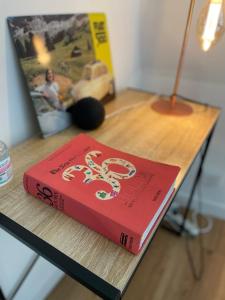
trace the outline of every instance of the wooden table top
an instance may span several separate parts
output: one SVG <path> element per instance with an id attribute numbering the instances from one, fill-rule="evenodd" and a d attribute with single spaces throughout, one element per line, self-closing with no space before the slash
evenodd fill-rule
<path id="1" fill-rule="evenodd" d="M 22 184 L 23 172 L 31 165 L 45 157 L 57 148 L 82 131 L 75 128 L 70 128 L 47 139 L 36 137 L 28 140 L 12 149 L 10 153 L 13 162 L 14 176 L 11 182 L 0 189 L 0 213 L 11 219 L 66 255 L 122 292 L 125 288 L 149 243 L 145 244 L 144 248 L 139 255 L 135 256 L 105 238 L 31 196 L 24 191 Z M 87 133 L 108 146 L 145 158 L 171 164 L 179 165 L 181 169 L 175 185 L 176 189 L 180 186 L 198 152 L 214 126 L 220 114 L 220 109 L 206 105 L 189 102 L 193 109 L 193 114 L 183 117 L 179 117 L 167 115 L 161 115 L 151 109 L 150 104 L 157 98 L 149 93 L 128 89 L 117 96 L 116 100 L 107 104 L 105 109 L 110 116 L 99 129 Z M 126 109 L 129 104 L 135 105 L 132 109 Z M 117 109 L 121 110 L 119 114 L 113 115 Z"/>

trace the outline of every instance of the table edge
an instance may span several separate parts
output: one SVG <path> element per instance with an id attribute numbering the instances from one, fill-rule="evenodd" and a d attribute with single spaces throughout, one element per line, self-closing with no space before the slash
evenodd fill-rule
<path id="1" fill-rule="evenodd" d="M 5 215 L 0 212 L 0 227 L 19 240 L 24 244 L 46 259 L 51 263 L 60 269 L 68 275 L 92 291 L 96 294 L 104 299 L 109 300 L 116 300 L 121 299 L 121 291 L 109 283 L 75 261 L 48 243 L 14 221 Z"/>

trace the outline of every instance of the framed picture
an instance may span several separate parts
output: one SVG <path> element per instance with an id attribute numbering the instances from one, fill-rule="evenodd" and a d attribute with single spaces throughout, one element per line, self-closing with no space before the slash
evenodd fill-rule
<path id="1" fill-rule="evenodd" d="M 71 123 L 70 113 L 66 110 L 76 102 L 86 97 L 93 97 L 100 101 L 105 102 L 114 98 L 115 94 L 115 88 L 108 33 L 107 30 L 106 15 L 99 13 L 97 14 L 82 14 L 48 15 L 9 17 L 8 22 L 10 31 L 22 69 L 26 79 L 28 89 L 35 109 L 42 133 L 44 137 L 54 134 L 68 127 Z"/>

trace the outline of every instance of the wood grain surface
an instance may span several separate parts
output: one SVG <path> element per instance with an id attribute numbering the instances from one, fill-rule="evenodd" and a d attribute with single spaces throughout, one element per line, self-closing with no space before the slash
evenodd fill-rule
<path id="1" fill-rule="evenodd" d="M 0 212 L 4 214 L 71 258 L 120 290 L 123 291 L 141 258 L 148 242 L 139 255 L 135 256 L 105 238 L 54 209 L 39 201 L 25 192 L 22 185 L 23 172 L 31 165 L 44 158 L 57 148 L 67 142 L 81 131 L 74 128 L 70 128 L 45 140 L 38 137 L 32 138 L 10 150 L 13 164 L 14 176 L 11 182 L 0 190 Z M 151 103 L 156 100 L 156 96 L 140 91 L 129 89 L 118 95 L 115 101 L 106 104 L 106 111 L 109 116 L 100 128 L 88 134 L 104 144 L 126 152 L 146 158 L 180 166 L 181 170 L 175 185 L 176 189 L 179 187 L 195 157 L 218 118 L 220 109 L 190 102 L 194 112 L 192 115 L 184 117 L 164 116 L 158 114 L 151 109 Z M 119 110 L 119 114 L 114 113 Z"/>

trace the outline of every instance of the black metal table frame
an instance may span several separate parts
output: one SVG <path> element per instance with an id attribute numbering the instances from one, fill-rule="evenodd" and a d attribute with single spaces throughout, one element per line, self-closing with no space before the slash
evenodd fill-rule
<path id="1" fill-rule="evenodd" d="M 123 292 L 113 286 L 93 273 L 52 246 L 6 216 L 0 212 L 0 227 L 16 238 L 57 267 L 74 279 L 86 287 L 105 300 L 116 300 L 121 299 L 125 292 L 138 267 L 150 245 L 153 238 L 157 231 L 157 229 L 153 236 L 134 271 Z M 186 175 L 188 174 L 199 153 L 204 145 L 206 146 L 201 157 L 201 161 L 195 178 L 184 214 L 184 221 L 180 229 L 180 234 L 183 232 L 185 223 L 193 198 L 195 190 L 202 173 L 202 169 L 212 136 L 217 123 L 216 122 L 210 132 L 201 148 L 196 155 L 191 165 L 188 170 Z M 185 176 L 176 192 L 177 193 L 182 185 L 186 176 Z M 174 196 L 173 200 L 170 205 L 171 205 L 175 198 Z"/>

